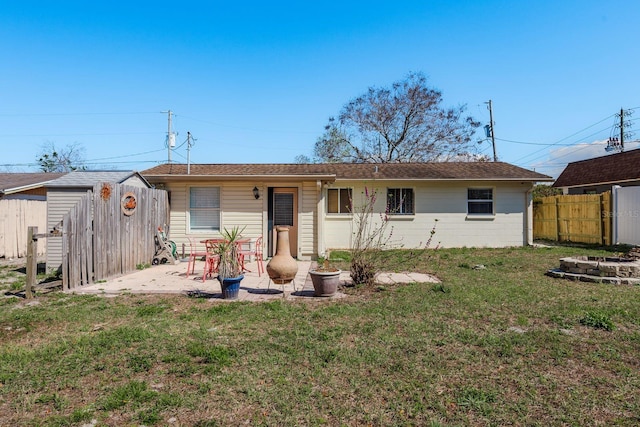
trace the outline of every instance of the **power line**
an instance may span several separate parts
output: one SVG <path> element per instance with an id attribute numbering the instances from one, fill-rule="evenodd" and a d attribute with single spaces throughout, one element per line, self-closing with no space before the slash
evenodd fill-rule
<path id="1" fill-rule="evenodd" d="M 584 131 L 593 127 L 609 119 L 615 115 L 611 115 L 589 126 L 574 133 L 555 142 L 549 145 L 550 146 L 558 145 L 559 143 L 579 134 Z M 514 163 L 516 163 L 520 162 L 528 157 L 538 153 L 545 150 L 544 149 L 544 148 L 541 149 L 533 152 L 526 155 L 521 158 L 516 160 Z"/>
<path id="2" fill-rule="evenodd" d="M 124 155 L 108 157 L 95 159 L 92 159 L 85 162 L 95 162 L 105 160 L 109 160 L 123 158 L 132 157 L 136 156 L 143 155 L 164 151 L 164 149 L 160 149 L 156 150 L 152 150 L 144 152 L 133 154 Z"/>
<path id="3" fill-rule="evenodd" d="M 570 146 L 574 145 L 574 143 L 568 144 L 546 143 L 542 143 L 528 142 L 511 140 L 499 138 L 494 138 L 499 141 L 508 142 L 518 144 L 528 145 L 549 146 L 555 145 L 562 146 Z"/>
<path id="4" fill-rule="evenodd" d="M 608 129 L 608 127 L 597 131 L 589 135 L 583 137 L 580 139 L 585 139 L 599 134 Z M 591 144 L 587 144 L 586 147 L 582 147 L 565 154 L 559 157 L 562 157 L 591 146 Z M 539 159 L 547 155 L 547 153 L 543 153 L 543 154 L 533 158 L 528 161 L 528 163 L 534 162 L 534 161 Z M 578 141 L 574 143 L 567 146 L 578 146 L 586 143 L 583 142 Z M 531 155 L 539 152 L 545 150 L 543 149 L 530 154 Z M 518 164 L 518 161 L 516 161 L 515 164 Z M 556 146 L 559 144 L 552 144 Z"/>
<path id="5" fill-rule="evenodd" d="M 0 113 L 0 116 L 7 117 L 23 117 L 46 116 L 77 116 L 100 115 L 134 115 L 151 114 L 155 114 L 159 113 L 157 110 L 152 112 L 94 112 L 72 113 L 7 113 Z"/>
<path id="6" fill-rule="evenodd" d="M 131 160 L 129 161 L 102 162 L 82 162 L 82 165 L 105 165 L 128 164 L 136 164 L 149 163 L 160 164 L 164 162 L 163 160 Z M 17 167 L 37 167 L 41 166 L 37 163 L 13 163 L 9 164 L 0 164 L 0 167 L 10 168 Z"/>
<path id="7" fill-rule="evenodd" d="M 50 133 L 46 134 L 0 134 L 0 137 L 7 138 L 30 137 L 45 137 L 68 136 L 112 136 L 135 135 L 152 135 L 161 133 L 163 132 L 119 132 L 115 133 L 75 133 L 53 134 Z"/>
<path id="8" fill-rule="evenodd" d="M 308 131 L 273 129 L 262 129 L 246 127 L 223 124 L 195 118 L 182 115 L 175 114 L 174 113 L 175 117 L 180 117 L 199 122 L 216 126 L 235 129 L 242 130 L 258 132 L 281 133 L 287 133 L 310 134 L 317 134 L 317 131 Z"/>
<path id="9" fill-rule="evenodd" d="M 108 164 L 131 163 L 143 163 L 158 162 L 154 160 L 136 160 L 117 162 L 103 162 L 106 160 L 113 160 L 127 158 L 144 155 L 151 154 L 159 152 L 164 151 L 164 149 L 160 149 L 156 150 L 152 150 L 138 153 L 115 156 L 91 159 L 81 162 L 84 165 Z M 0 167 L 24 167 L 39 166 L 39 163 L 35 162 L 30 163 L 12 163 L 0 164 Z"/>

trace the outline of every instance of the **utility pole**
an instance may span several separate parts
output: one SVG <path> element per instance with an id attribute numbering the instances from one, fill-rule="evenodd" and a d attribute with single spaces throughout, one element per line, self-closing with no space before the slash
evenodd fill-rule
<path id="1" fill-rule="evenodd" d="M 634 134 L 627 129 L 631 126 L 631 121 L 625 120 L 625 119 L 632 114 L 632 110 L 624 110 L 622 107 L 618 115 L 619 121 L 614 123 L 614 129 L 619 126 L 619 136 L 616 137 L 610 136 L 606 148 L 605 146 L 605 151 L 609 152 L 613 151 L 617 151 L 624 152 L 624 146 L 625 138 L 628 139 L 632 137 Z"/>
<path id="2" fill-rule="evenodd" d="M 624 119 L 625 113 L 623 108 L 621 108 L 620 111 L 620 151 L 624 153 Z"/>
<path id="3" fill-rule="evenodd" d="M 173 132 L 172 131 L 172 112 L 173 111 L 169 110 L 167 111 L 168 115 L 168 128 L 167 137 L 168 159 L 168 163 L 171 163 L 171 151 L 174 146 L 175 148 L 175 136 Z"/>
<path id="4" fill-rule="evenodd" d="M 187 131 L 187 175 L 191 174 L 190 173 L 190 158 L 191 140 L 191 136 L 190 131 Z"/>
<path id="5" fill-rule="evenodd" d="M 496 146 L 495 144 L 494 125 L 492 107 L 492 100 L 489 100 L 487 104 L 488 104 L 488 107 L 490 115 L 490 122 L 489 127 L 491 136 L 493 151 L 493 161 L 496 162 L 497 160 Z"/>

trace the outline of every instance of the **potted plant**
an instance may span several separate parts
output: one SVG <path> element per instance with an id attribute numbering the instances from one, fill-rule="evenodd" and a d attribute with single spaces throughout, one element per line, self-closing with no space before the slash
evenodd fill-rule
<path id="1" fill-rule="evenodd" d="M 338 286 L 340 282 L 340 276 L 341 270 L 329 265 L 329 259 L 320 258 L 318 261 L 318 267 L 309 271 L 314 288 L 314 296 L 321 297 L 330 297 L 336 294 Z"/>
<path id="2" fill-rule="evenodd" d="M 244 278 L 243 273 L 243 265 L 238 253 L 239 250 L 238 241 L 241 237 L 241 230 L 237 227 L 230 230 L 225 228 L 222 234 L 222 240 L 215 245 L 214 253 L 219 256 L 218 269 L 218 279 L 221 285 L 223 298 L 228 299 L 237 299 L 241 280 Z"/>

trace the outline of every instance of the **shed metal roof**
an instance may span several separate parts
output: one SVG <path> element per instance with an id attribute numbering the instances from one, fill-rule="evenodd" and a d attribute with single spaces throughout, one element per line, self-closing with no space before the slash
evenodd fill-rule
<path id="1" fill-rule="evenodd" d="M 145 178 L 135 171 L 74 171 L 65 175 L 46 184 L 46 188 L 91 188 L 96 184 L 103 182 L 118 183 L 122 183 L 134 175 L 138 175 L 144 182 L 148 184 Z"/>

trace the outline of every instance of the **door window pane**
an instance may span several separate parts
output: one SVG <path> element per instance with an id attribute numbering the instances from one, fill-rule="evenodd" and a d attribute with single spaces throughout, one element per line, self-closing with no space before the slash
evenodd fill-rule
<path id="1" fill-rule="evenodd" d="M 286 225 L 293 226 L 294 224 L 293 220 L 294 216 L 293 207 L 293 194 L 287 193 L 274 193 L 274 226 L 281 225 Z"/>

